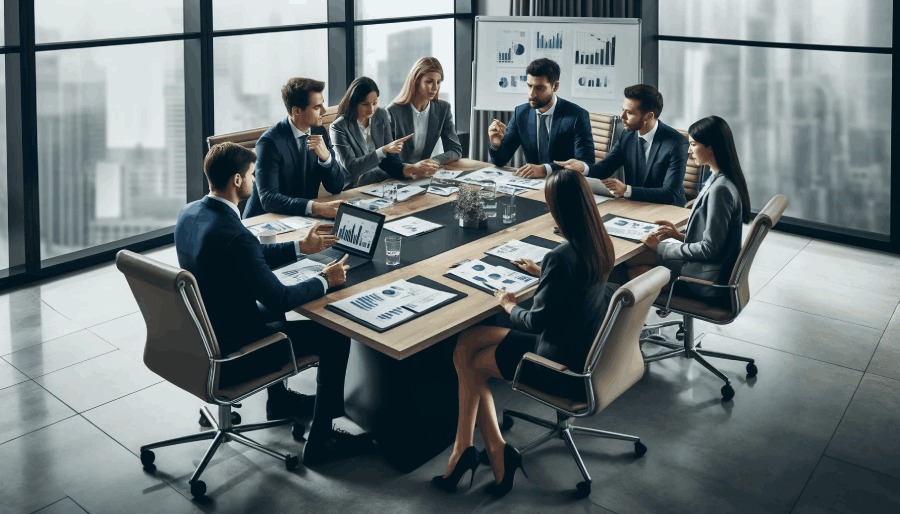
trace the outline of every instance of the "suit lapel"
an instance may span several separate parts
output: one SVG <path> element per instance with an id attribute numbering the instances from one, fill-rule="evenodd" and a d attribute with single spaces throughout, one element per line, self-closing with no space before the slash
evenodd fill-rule
<path id="1" fill-rule="evenodd" d="M 704 194 L 696 199 L 687 224 L 685 231 L 686 233 L 688 231 L 695 217 L 695 214 L 701 210 L 704 207 L 706 198 L 708 195 L 708 189 L 712 188 L 714 183 L 718 179 L 718 175 L 716 175 L 709 184 L 706 189 Z"/>
<path id="2" fill-rule="evenodd" d="M 537 138 L 536 119 L 537 117 L 535 109 L 529 107 L 524 111 L 526 116 L 526 127 L 527 137 L 522 140 L 522 146 L 528 145 L 527 151 L 525 152 L 526 161 L 531 162 L 536 162 L 540 159 L 537 150 Z"/>
<path id="3" fill-rule="evenodd" d="M 357 120 L 348 121 L 349 129 L 354 138 L 356 139 L 357 143 L 364 153 L 367 149 L 367 143 L 361 128 Z M 374 115 L 369 121 L 369 127 L 374 139 Z"/>
<path id="4" fill-rule="evenodd" d="M 429 117 L 427 133 L 428 137 L 424 144 L 422 151 L 421 158 L 426 159 L 430 158 L 438 137 L 440 137 L 440 133 L 439 128 L 440 122 L 437 103 L 432 101 L 429 110 Z"/>
<path id="5" fill-rule="evenodd" d="M 301 166 L 301 160 L 297 142 L 293 135 L 293 132 L 289 124 L 291 123 L 289 118 L 284 121 L 285 125 L 283 131 L 284 140 L 294 160 L 294 167 L 298 170 Z"/>
<path id="6" fill-rule="evenodd" d="M 666 142 L 663 140 L 660 129 L 658 129 L 650 148 L 649 157 L 647 160 L 647 167 L 648 172 L 654 162 L 655 158 L 659 151 L 661 146 Z"/>
<path id="7" fill-rule="evenodd" d="M 549 150 L 552 150 L 563 119 L 565 115 L 563 100 L 557 96 L 557 105 L 552 118 L 549 136 Z M 553 159 L 552 152 L 548 151 L 551 160 Z"/>

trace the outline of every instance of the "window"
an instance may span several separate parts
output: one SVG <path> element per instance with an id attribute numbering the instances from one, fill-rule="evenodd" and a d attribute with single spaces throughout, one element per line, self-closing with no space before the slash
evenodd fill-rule
<path id="1" fill-rule="evenodd" d="M 355 17 L 359 20 L 422 16 L 446 14 L 452 14 L 454 10 L 454 0 L 430 0 L 426 1 L 418 0 L 355 0 Z M 453 40 L 448 38 L 448 42 Z"/>
<path id="2" fill-rule="evenodd" d="M 87 1 L 81 0 L 34 0 L 34 10 L 36 22 L 35 35 L 37 44 L 58 42 L 144 36 L 148 35 L 182 33 L 184 4 L 183 0 L 162 0 L 144 1 L 122 0 Z"/>
<path id="3" fill-rule="evenodd" d="M 5 54 L 0 59 L 0 98 L 3 98 L 0 102 L 0 169 L 3 173 L 0 177 L 0 270 L 9 269 L 10 263 L 8 201 L 7 156 L 7 131 L 6 100 Z M 0 16 L 0 26 L 2 26 L 2 16 Z"/>
<path id="4" fill-rule="evenodd" d="M 171 42 L 43 52 L 36 53 L 38 154 L 42 260 L 98 245 L 172 226 L 186 199 L 184 50 L 182 42 Z"/>
<path id="5" fill-rule="evenodd" d="M 257 0 L 250 2 L 243 0 L 215 0 L 213 8 L 213 30 L 222 30 L 243 29 L 270 26 L 278 26 L 323 23 L 327 22 L 327 0 Z"/>
<path id="6" fill-rule="evenodd" d="M 284 118 L 287 114 L 280 91 L 290 78 L 300 76 L 324 81 L 328 80 L 327 30 L 322 29 L 304 31 L 272 33 L 244 36 L 216 37 L 214 41 L 215 79 L 215 122 L 216 132 L 222 134 L 272 125 Z"/>

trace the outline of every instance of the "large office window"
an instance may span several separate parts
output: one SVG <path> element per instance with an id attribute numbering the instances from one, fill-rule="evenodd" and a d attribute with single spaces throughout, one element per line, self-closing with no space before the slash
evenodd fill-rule
<path id="1" fill-rule="evenodd" d="M 838 228 L 885 236 L 890 234 L 891 170 L 892 54 L 809 47 L 778 48 L 772 41 L 808 45 L 853 45 L 865 47 L 891 44 L 892 3 L 880 1 L 842 2 L 788 2 L 731 0 L 660 2 L 659 84 L 666 101 L 661 120 L 683 130 L 701 117 L 716 114 L 731 125 L 748 186 L 753 210 L 758 212 L 774 194 L 784 194 L 789 202 L 785 216 Z M 696 39 L 700 37 L 747 40 L 750 44 L 724 44 Z M 665 35 L 692 37 L 692 41 L 666 41 Z M 767 46 L 753 45 L 754 41 L 768 42 Z"/>
<path id="2" fill-rule="evenodd" d="M 183 32 L 183 0 L 156 0 L 150 1 L 116 0 L 93 1 L 77 0 L 34 0 L 35 26 L 36 44 L 70 41 L 90 40 L 178 33 Z"/>
<path id="3" fill-rule="evenodd" d="M 452 14 L 454 10 L 454 0 L 356 0 L 355 5 L 356 19 L 362 20 L 423 16 L 446 14 Z"/>
<path id="4" fill-rule="evenodd" d="M 213 25 L 215 30 L 245 29 L 249 28 L 322 23 L 327 22 L 327 0 L 260 0 L 255 0 L 251 2 L 244 0 L 215 0 L 213 14 Z"/>

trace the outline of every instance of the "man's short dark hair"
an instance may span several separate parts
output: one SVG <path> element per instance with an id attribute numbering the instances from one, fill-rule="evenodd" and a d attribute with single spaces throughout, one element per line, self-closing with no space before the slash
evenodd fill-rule
<path id="1" fill-rule="evenodd" d="M 546 58 L 541 58 L 531 62 L 526 69 L 526 74 L 536 77 L 546 77 L 548 81 L 552 84 L 558 81 L 560 76 L 560 66 L 553 60 Z"/>
<path id="2" fill-rule="evenodd" d="M 623 94 L 626 98 L 638 101 L 640 105 L 640 109 L 642 113 L 653 112 L 656 119 L 659 119 L 663 106 L 663 97 L 655 87 L 647 84 L 639 84 L 626 87 Z"/>
<path id="3" fill-rule="evenodd" d="M 310 93 L 314 92 L 321 93 L 325 87 L 325 82 L 312 79 L 295 77 L 289 80 L 285 86 L 281 90 L 282 97 L 286 108 L 290 115 L 293 107 L 297 107 L 304 111 L 310 104 Z"/>
<path id="4" fill-rule="evenodd" d="M 256 155 L 252 150 L 231 142 L 225 142 L 212 146 L 204 159 L 204 172 L 212 190 L 221 192 L 226 189 L 229 182 L 235 174 L 240 174 L 243 178 L 249 169 L 248 165 L 257 161 Z"/>

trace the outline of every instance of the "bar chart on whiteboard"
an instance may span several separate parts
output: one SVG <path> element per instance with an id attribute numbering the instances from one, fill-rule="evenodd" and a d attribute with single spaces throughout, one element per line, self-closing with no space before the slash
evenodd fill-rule
<path id="1" fill-rule="evenodd" d="M 569 49 L 573 54 L 574 63 L 573 70 L 572 93 L 573 97 L 608 99 L 614 98 L 616 89 L 615 80 L 615 74 L 616 36 L 611 34 L 575 31 L 575 45 Z"/>
<path id="2" fill-rule="evenodd" d="M 527 31 L 516 31 L 506 30 L 497 32 L 497 51 L 496 56 L 498 65 L 511 66 L 515 66 L 522 70 L 527 66 L 526 46 L 527 42 Z"/>

